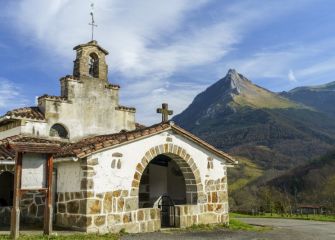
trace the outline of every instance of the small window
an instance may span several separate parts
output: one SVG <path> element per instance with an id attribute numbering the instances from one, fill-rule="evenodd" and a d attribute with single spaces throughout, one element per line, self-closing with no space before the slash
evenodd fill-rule
<path id="1" fill-rule="evenodd" d="M 50 132 L 50 136 L 53 137 L 57 137 L 67 139 L 69 138 L 69 136 L 68 132 L 64 126 L 60 124 L 55 124 L 51 127 Z"/>
<path id="2" fill-rule="evenodd" d="M 92 78 L 93 77 L 97 78 L 99 74 L 98 72 L 99 60 L 98 55 L 95 53 L 91 53 L 89 56 L 88 62 L 89 66 L 89 74 Z"/>

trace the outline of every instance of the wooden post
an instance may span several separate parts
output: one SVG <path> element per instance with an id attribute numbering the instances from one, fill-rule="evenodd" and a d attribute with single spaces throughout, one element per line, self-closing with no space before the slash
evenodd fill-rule
<path id="1" fill-rule="evenodd" d="M 53 156 L 52 154 L 48 154 L 47 158 L 46 171 L 46 189 L 47 187 L 46 194 L 45 204 L 44 217 L 44 234 L 49 236 L 52 232 L 52 218 L 53 214 L 52 197 L 52 187 L 53 167 Z"/>
<path id="2" fill-rule="evenodd" d="M 22 167 L 22 160 L 23 154 L 22 152 L 18 152 L 16 153 L 15 164 L 16 162 L 15 169 L 14 187 L 13 206 L 11 216 L 11 237 L 16 240 L 19 236 L 20 222 L 20 207 L 21 191 L 21 187 Z"/>

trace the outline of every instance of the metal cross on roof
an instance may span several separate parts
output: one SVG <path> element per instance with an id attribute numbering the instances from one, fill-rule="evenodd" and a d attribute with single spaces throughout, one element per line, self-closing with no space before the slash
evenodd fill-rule
<path id="1" fill-rule="evenodd" d="M 94 5 L 92 2 L 91 6 L 91 10 L 92 9 L 90 13 L 91 17 L 91 23 L 88 24 L 91 25 L 92 28 L 91 37 L 92 42 L 94 39 L 94 27 L 98 27 L 99 26 L 95 24 L 94 17 L 94 12 L 93 14 L 94 10 Z"/>
<path id="2" fill-rule="evenodd" d="M 162 106 L 162 108 L 158 108 L 157 111 L 157 113 L 161 113 L 162 115 L 162 122 L 167 122 L 168 120 L 168 116 L 173 114 L 173 111 L 168 109 L 168 105 L 167 103 L 163 103 Z"/>

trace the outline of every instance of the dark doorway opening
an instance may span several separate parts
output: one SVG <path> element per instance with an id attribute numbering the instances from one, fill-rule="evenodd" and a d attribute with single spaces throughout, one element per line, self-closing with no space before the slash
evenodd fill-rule
<path id="1" fill-rule="evenodd" d="M 154 158 L 148 165 L 144 171 L 141 178 L 139 190 L 139 208 L 148 208 L 157 207 L 159 199 L 163 196 L 168 197 L 177 205 L 186 204 L 186 188 L 185 179 L 181 170 L 176 162 L 170 157 L 162 154 Z"/>
<path id="2" fill-rule="evenodd" d="M 0 174 L 0 207 L 3 207 L 12 206 L 13 202 L 14 183 L 14 174 L 10 172 L 4 172 Z"/>

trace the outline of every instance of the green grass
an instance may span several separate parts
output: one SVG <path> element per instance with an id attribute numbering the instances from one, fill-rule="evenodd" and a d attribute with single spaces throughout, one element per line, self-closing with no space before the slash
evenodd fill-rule
<path id="1" fill-rule="evenodd" d="M 232 230 L 236 230 L 253 231 L 258 231 L 256 232 L 269 230 L 272 228 L 268 227 L 258 226 L 252 225 L 239 221 L 238 219 L 232 218 L 231 220 L 230 218 L 229 226 L 228 228 Z"/>
<path id="2" fill-rule="evenodd" d="M 270 213 L 266 213 L 263 215 L 252 215 L 236 213 L 231 213 L 230 216 L 234 218 L 244 217 L 247 218 L 281 218 L 290 219 L 307 220 L 322 221 L 335 222 L 335 216 L 315 215 L 310 214 L 308 215 L 298 215 L 292 214 L 294 215 L 282 214 L 277 214 L 273 213 L 272 216 Z"/>
<path id="3" fill-rule="evenodd" d="M 193 225 L 187 228 L 186 227 L 186 231 L 215 231 L 219 230 L 226 229 L 237 231 L 237 230 L 250 231 L 258 231 L 256 232 L 269 230 L 272 229 L 268 227 L 249 225 L 251 224 L 244 223 L 238 220 L 238 219 L 233 218 L 229 220 L 229 225 L 223 224 L 205 224 Z"/>
<path id="4" fill-rule="evenodd" d="M 234 156 L 236 160 L 238 160 L 239 164 L 233 169 L 231 169 L 230 175 L 235 175 L 236 177 L 231 182 L 229 186 L 229 191 L 234 192 L 234 191 L 242 188 L 248 184 L 263 175 L 263 171 L 258 165 L 254 163 L 249 159 L 244 157 L 238 156 Z"/>
<path id="5" fill-rule="evenodd" d="M 53 235 L 49 236 L 39 235 L 20 235 L 19 240 L 45 240 L 49 239 L 66 240 L 83 240 L 81 239 L 88 240 L 114 240 L 119 240 L 121 235 L 117 234 L 106 234 L 102 235 L 92 234 L 72 234 L 70 235 L 58 235 L 60 236 Z M 0 235 L 0 240 L 8 240 L 12 238 L 8 235 Z"/>

